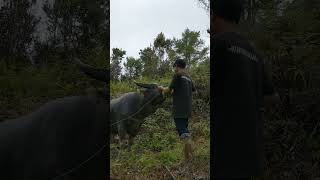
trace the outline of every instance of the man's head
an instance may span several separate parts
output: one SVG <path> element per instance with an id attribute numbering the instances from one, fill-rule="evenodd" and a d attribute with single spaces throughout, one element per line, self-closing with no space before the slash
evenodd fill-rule
<path id="1" fill-rule="evenodd" d="M 184 70 L 186 66 L 186 62 L 183 60 L 178 58 L 178 60 L 177 58 L 173 65 L 175 72 L 176 73 L 180 72 Z"/>
<path id="2" fill-rule="evenodd" d="M 211 33 L 215 34 L 229 31 L 233 31 L 234 26 L 239 23 L 240 19 L 243 9 L 243 4 L 244 4 L 243 0 L 211 0 L 210 7 L 211 5 L 211 12 L 210 17 L 211 15 L 210 21 L 211 21 L 210 25 L 211 25 L 210 29 Z"/>

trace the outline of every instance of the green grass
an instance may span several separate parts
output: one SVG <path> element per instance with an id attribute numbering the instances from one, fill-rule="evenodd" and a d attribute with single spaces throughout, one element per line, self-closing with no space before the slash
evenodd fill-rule
<path id="1" fill-rule="evenodd" d="M 116 156 L 119 151 L 115 148 L 115 144 L 111 145 L 111 177 L 126 178 L 129 173 L 132 179 L 157 179 L 157 177 L 166 176 L 162 178 L 168 178 L 168 174 L 163 166 L 167 166 L 177 178 L 182 178 L 188 176 L 186 173 L 179 174 L 185 166 L 183 150 L 184 145 L 178 137 L 174 128 L 167 128 L 165 127 L 159 128 L 157 124 L 154 124 L 152 129 L 148 129 L 152 126 L 148 122 L 143 126 L 143 130 L 136 138 L 134 144 L 130 150 L 125 149 L 120 151 L 120 156 Z M 195 147 L 193 161 L 192 160 L 191 170 L 194 174 L 203 175 L 209 175 L 210 149 L 210 137 L 203 132 L 204 136 L 193 136 L 193 147 Z M 191 132 L 196 131 L 202 131 L 199 129 L 191 121 Z M 209 122 L 201 122 L 205 125 L 209 126 Z"/>

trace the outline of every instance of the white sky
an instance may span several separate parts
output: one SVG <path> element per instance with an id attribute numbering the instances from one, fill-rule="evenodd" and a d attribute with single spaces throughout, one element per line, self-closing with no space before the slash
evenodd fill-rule
<path id="1" fill-rule="evenodd" d="M 205 42 L 207 46 L 209 46 L 210 38 L 206 31 L 209 27 L 209 16 L 204 9 L 200 7 L 197 0 L 110 0 L 110 55 L 112 48 L 121 48 L 126 51 L 126 56 L 139 57 L 139 50 L 149 46 L 160 32 L 163 32 L 167 39 L 173 37 L 180 38 L 183 31 L 187 28 L 194 31 L 200 31 L 201 37 Z"/>

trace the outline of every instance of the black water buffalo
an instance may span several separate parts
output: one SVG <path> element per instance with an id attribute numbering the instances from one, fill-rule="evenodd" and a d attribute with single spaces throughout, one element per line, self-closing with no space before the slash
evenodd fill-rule
<path id="1" fill-rule="evenodd" d="M 47 180 L 52 179 L 75 180 L 99 180 L 106 179 L 109 175 L 107 170 L 108 156 L 105 151 L 108 140 L 109 130 L 109 98 L 103 95 L 95 96 L 77 96 L 61 98 L 47 103 L 37 110 L 29 114 L 19 118 L 10 120 L 6 120 L 0 123 L 0 180 Z M 108 80 L 109 71 L 99 70 L 83 64 L 79 64 L 80 68 L 87 74 L 97 79 L 104 80 Z"/>
<path id="2" fill-rule="evenodd" d="M 138 92 L 132 92 L 124 94 L 116 99 L 112 99 L 110 103 L 110 108 L 111 134 L 118 134 L 120 142 L 128 135 L 129 139 L 129 146 L 133 144 L 133 139 L 137 134 L 146 117 L 150 115 L 156 111 L 159 106 L 165 99 L 162 94 L 158 89 L 157 84 L 149 84 L 135 83 L 139 86 L 143 88 L 140 93 Z"/>

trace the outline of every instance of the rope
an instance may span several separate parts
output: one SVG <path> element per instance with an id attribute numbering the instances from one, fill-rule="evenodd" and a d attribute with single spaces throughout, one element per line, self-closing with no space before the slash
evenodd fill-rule
<path id="1" fill-rule="evenodd" d="M 107 145 L 108 144 L 104 144 L 102 148 L 101 148 L 97 151 L 91 156 L 86 160 L 74 167 L 59 175 L 52 179 L 53 180 L 55 180 L 65 176 L 75 171 L 81 167 L 81 166 L 85 164 L 92 159 L 98 155 Z"/>
<path id="2" fill-rule="evenodd" d="M 55 177 L 51 179 L 54 180 L 55 180 L 65 176 L 77 170 L 83 165 L 85 164 L 92 159 L 98 155 L 107 145 L 108 144 L 104 144 L 102 148 L 101 148 L 92 155 L 87 159 L 76 166 Z M 112 126 L 117 124 L 123 121 L 127 120 L 131 118 L 142 110 L 147 104 L 151 103 L 151 101 L 155 99 L 157 97 L 156 95 L 153 97 L 142 106 L 136 112 L 129 116 L 116 122 L 110 125 Z"/>
<path id="3" fill-rule="evenodd" d="M 144 104 L 142 104 L 144 105 L 140 107 L 142 108 L 140 108 L 134 113 L 130 115 L 125 118 L 118 121 L 110 125 L 112 126 L 117 124 L 123 121 L 127 120 L 131 118 L 141 111 L 144 107 L 150 103 L 151 103 L 151 101 L 155 99 L 157 96 L 156 95 L 148 101 Z M 123 115 L 125 114 L 120 114 Z"/>

